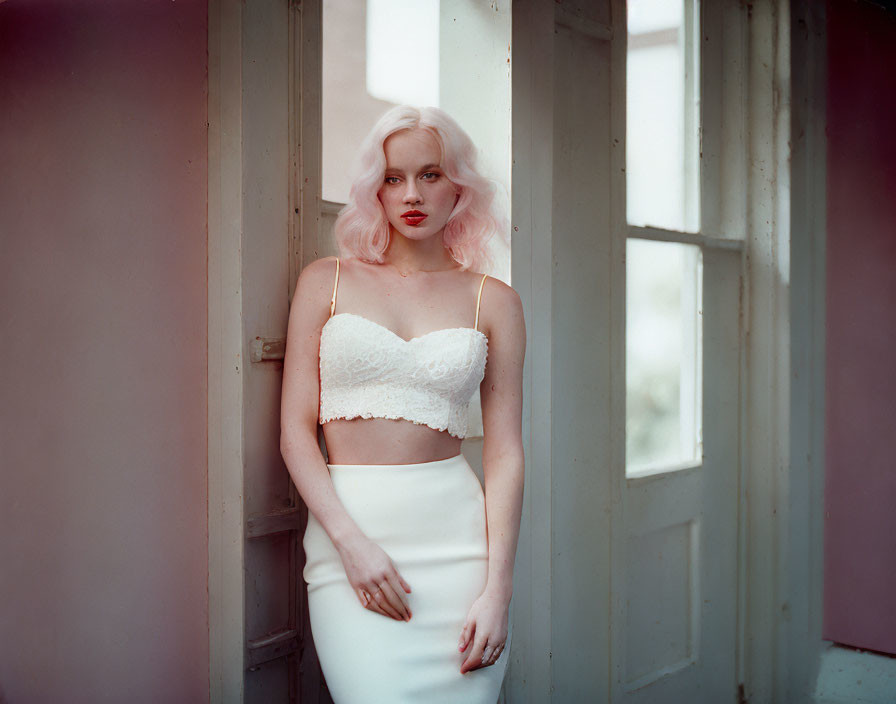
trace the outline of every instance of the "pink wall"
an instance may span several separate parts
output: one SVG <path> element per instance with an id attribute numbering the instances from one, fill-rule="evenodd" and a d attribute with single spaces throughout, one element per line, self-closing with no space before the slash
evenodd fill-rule
<path id="1" fill-rule="evenodd" d="M 827 363 L 824 637 L 841 643 L 896 654 L 896 360 L 896 17 L 867 3 L 850 0 L 828 0 L 828 120 Z"/>
<path id="2" fill-rule="evenodd" d="M 0 294 L 2 302 L 3 355 L 0 402 L 0 702 L 35 704 L 39 702 L 200 702 L 208 700 L 207 497 L 206 417 L 207 7 L 203 0 L 9 0 L 0 4 Z"/>

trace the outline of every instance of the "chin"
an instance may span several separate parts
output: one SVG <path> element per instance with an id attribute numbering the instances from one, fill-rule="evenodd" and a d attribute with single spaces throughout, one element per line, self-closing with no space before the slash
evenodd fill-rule
<path id="1" fill-rule="evenodd" d="M 399 228 L 393 226 L 396 231 L 407 239 L 421 241 L 429 238 L 437 234 L 429 228 L 422 228 L 418 227 L 416 228 L 404 227 Z"/>

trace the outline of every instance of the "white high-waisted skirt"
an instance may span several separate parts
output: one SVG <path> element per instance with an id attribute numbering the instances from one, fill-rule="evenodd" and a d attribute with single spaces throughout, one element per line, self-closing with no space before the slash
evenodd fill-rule
<path id="1" fill-rule="evenodd" d="M 309 614 L 313 639 L 331 696 L 336 704 L 494 704 L 498 698 L 510 652 L 510 628 L 505 648 L 494 665 L 460 674 L 460 667 L 472 648 L 472 642 L 462 654 L 457 647 L 469 609 L 486 585 L 488 552 L 484 496 L 480 482 L 462 454 L 448 459 L 412 464 L 386 465 L 328 465 L 336 493 L 363 533 L 384 550 L 412 590 L 407 596 L 412 618 L 402 622 L 363 608 L 347 578 L 341 558 L 321 525 L 310 512 L 303 543 L 307 560 L 302 574 L 308 585 Z"/>

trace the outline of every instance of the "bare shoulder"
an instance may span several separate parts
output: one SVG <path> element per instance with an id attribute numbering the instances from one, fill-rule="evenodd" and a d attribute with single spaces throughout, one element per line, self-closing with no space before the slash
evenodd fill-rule
<path id="1" fill-rule="evenodd" d="M 337 257 L 333 256 L 329 256 L 312 261 L 303 268 L 300 274 L 297 288 L 302 290 L 304 294 L 327 288 L 332 288 L 335 278 Z"/>
<path id="2" fill-rule="evenodd" d="M 299 281 L 307 286 L 324 284 L 328 281 L 332 284 L 335 275 L 337 256 L 329 256 L 314 260 L 306 265 L 301 271 Z"/>
<path id="3" fill-rule="evenodd" d="M 307 313 L 311 313 L 316 316 L 328 314 L 329 304 L 335 279 L 337 257 L 329 256 L 312 261 L 302 269 L 297 284 L 293 300 L 293 308 L 302 310 Z"/>
<path id="4" fill-rule="evenodd" d="M 514 288 L 503 281 L 489 275 L 483 284 L 482 303 L 483 308 L 487 306 L 494 313 L 501 313 L 522 316 L 522 302 L 518 293 Z M 485 300 L 488 295 L 488 302 Z"/>
<path id="5" fill-rule="evenodd" d="M 486 328 L 491 332 L 499 332 L 525 337 L 525 325 L 522 301 L 518 293 L 514 288 L 503 281 L 489 275 L 482 286 L 481 315 Z"/>

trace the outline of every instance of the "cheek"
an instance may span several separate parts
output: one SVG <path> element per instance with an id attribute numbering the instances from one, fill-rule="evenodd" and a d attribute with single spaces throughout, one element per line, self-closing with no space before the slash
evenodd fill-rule
<path id="1" fill-rule="evenodd" d="M 444 209 L 451 211 L 456 204 L 459 198 L 459 194 L 455 194 L 454 188 L 446 188 L 438 194 L 438 200 Z"/>
<path id="2" fill-rule="evenodd" d="M 381 205 L 386 209 L 391 205 L 389 194 L 384 188 L 377 193 L 377 197 Z"/>

